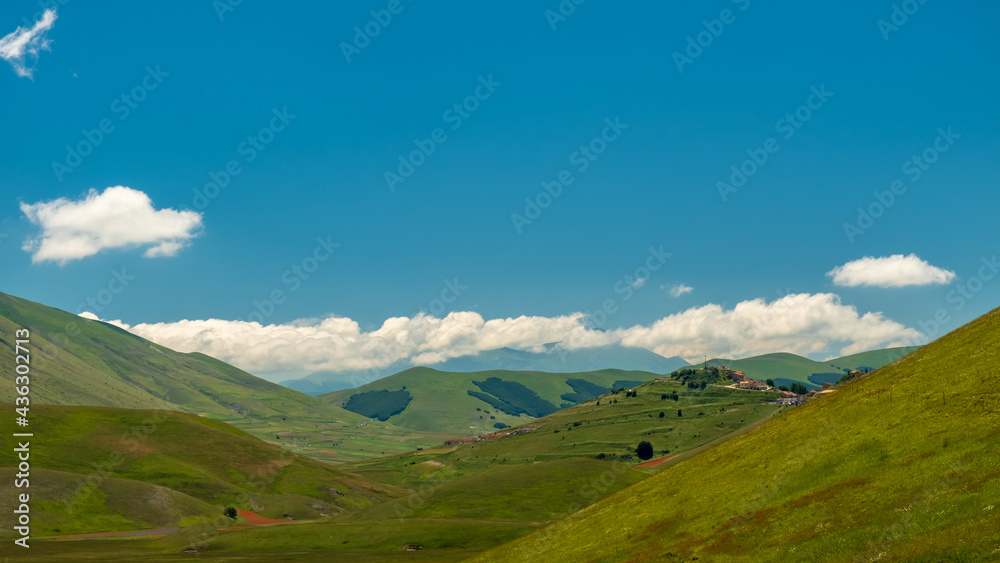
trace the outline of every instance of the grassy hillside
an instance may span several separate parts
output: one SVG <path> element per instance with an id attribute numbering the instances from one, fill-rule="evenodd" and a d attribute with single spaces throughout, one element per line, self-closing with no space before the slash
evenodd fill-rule
<path id="1" fill-rule="evenodd" d="M 746 372 L 747 377 L 763 380 L 774 379 L 776 385 L 789 385 L 794 382 L 799 382 L 810 388 L 817 388 L 825 382 L 834 383 L 848 371 L 863 368 L 878 369 L 915 351 L 920 347 L 904 347 L 870 351 L 820 362 L 789 353 L 775 353 L 736 360 L 732 359 L 712 359 L 708 363 L 713 366 L 723 365 L 732 369 Z M 827 377 L 810 377 L 814 374 L 827 374 Z"/>
<path id="2" fill-rule="evenodd" d="M 178 410 L 227 421 L 266 441 L 295 448 L 299 452 L 329 461 L 342 461 L 404 451 L 439 442 L 441 437 L 395 427 L 391 424 L 369 425 L 368 418 L 310 396 L 264 380 L 201 353 L 184 354 L 165 348 L 108 324 L 87 319 L 0 292 L 0 365 L 14 365 L 15 331 L 24 327 L 30 331 L 31 403 Z M 13 402 L 14 385 L 0 386 L 0 402 Z"/>
<path id="3" fill-rule="evenodd" d="M 300 416 L 356 421 L 363 420 L 359 416 L 327 405 L 313 398 L 258 378 L 225 363 L 201 354 L 182 354 L 155 344 L 111 325 L 87 319 L 0 292 L 0 363 L 11 366 L 14 361 L 14 330 L 22 328 L 30 329 L 31 366 L 33 375 L 32 398 L 36 403 L 182 410 L 221 419 L 249 416 Z M 0 401 L 11 402 L 14 395 L 13 386 L 0 387 Z"/>
<path id="4" fill-rule="evenodd" d="M 645 478 L 658 469 L 636 468 L 635 447 L 640 440 L 651 440 L 659 457 L 667 447 L 672 453 L 690 452 L 726 438 L 772 415 L 778 407 L 766 403 L 774 394 L 709 387 L 704 390 L 690 389 L 676 381 L 653 381 L 637 387 L 635 397 L 619 392 L 528 422 L 529 432 L 458 446 L 440 446 L 341 466 L 363 481 L 386 483 L 385 501 L 325 519 L 266 528 L 235 528 L 200 538 L 202 526 L 191 526 L 163 539 L 75 540 L 72 552 L 60 542 L 45 541 L 38 544 L 50 557 L 44 561 L 70 559 L 142 558 L 152 561 L 183 557 L 177 552 L 196 543 L 199 547 L 198 559 L 263 561 L 282 560 L 314 560 L 325 557 L 360 561 L 423 560 L 444 561 L 459 560 L 524 535 Z M 176 414 L 195 421 L 236 431 L 217 422 Z M 418 552 L 406 552 L 401 548 L 408 543 L 423 546 Z M 223 459 L 232 455 L 209 444 Z"/>
<path id="5" fill-rule="evenodd" d="M 443 372 L 428 368 L 413 368 L 355 389 L 342 390 L 319 397 L 338 406 L 349 406 L 354 396 L 381 391 L 407 391 L 411 399 L 401 411 L 387 419 L 395 425 L 420 431 L 452 433 L 456 438 L 495 432 L 497 423 L 509 426 L 521 424 L 534 418 L 526 414 L 508 414 L 514 412 L 546 414 L 574 402 L 562 396 L 575 394 L 578 389 L 569 384 L 567 380 L 584 380 L 606 389 L 618 382 L 644 382 L 657 376 L 653 373 L 616 370 L 561 374 L 537 372 L 492 371 L 467 373 Z M 529 390 L 527 396 L 519 395 L 517 389 L 523 388 Z M 494 378 L 513 385 L 496 385 Z"/>
<path id="6" fill-rule="evenodd" d="M 476 442 L 441 446 L 403 454 L 349 464 L 347 469 L 369 479 L 416 491 L 429 483 L 474 483 L 487 473 L 502 467 L 524 472 L 523 487 L 530 487 L 549 468 L 571 460 L 597 477 L 621 464 L 628 468 L 640 463 L 635 450 L 640 441 L 649 441 L 653 445 L 654 459 L 673 454 L 681 454 L 664 465 L 686 458 L 684 454 L 707 446 L 779 412 L 780 406 L 769 404 L 778 394 L 710 386 L 704 390 L 690 389 L 676 381 L 653 381 L 636 388 L 634 398 L 623 393 L 611 394 L 504 431 L 512 434 Z M 507 510 L 508 500 L 498 493 L 487 505 L 499 510 Z M 622 487 L 628 480 L 613 479 L 617 485 L 604 487 L 603 494 Z M 595 466 L 581 460 L 595 461 Z"/>
<path id="7" fill-rule="evenodd" d="M 313 518 L 353 511 L 392 497 L 392 491 L 319 462 L 267 444 L 227 424 L 202 417 L 171 411 L 147 411 L 98 407 L 31 406 L 31 453 L 32 473 L 31 492 L 37 500 L 33 529 L 36 535 L 118 531 L 184 523 L 193 518 L 221 513 L 221 507 L 232 506 L 255 511 L 269 517 Z M 15 467 L 0 467 L 0 530 L 11 531 Z M 0 448 L 9 452 L 16 446 L 10 433 L 2 433 Z M 11 464 L 15 457 L 7 455 L 0 463 Z M 3 405 L 6 411 L 13 412 L 13 405 Z"/>
<path id="8" fill-rule="evenodd" d="M 996 465 L 1000 417 L 1000 310 L 996 310 L 893 364 L 846 385 L 840 390 L 786 412 L 755 430 L 703 452 L 539 532 L 478 557 L 476 561 L 634 561 L 645 560 L 776 561 L 799 560 L 840 561 L 994 561 L 1000 553 L 1000 531 L 995 510 L 1000 509 L 1000 473 Z"/>

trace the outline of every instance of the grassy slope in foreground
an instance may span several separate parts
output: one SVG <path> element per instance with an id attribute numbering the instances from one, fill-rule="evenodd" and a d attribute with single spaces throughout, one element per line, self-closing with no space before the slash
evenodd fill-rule
<path id="1" fill-rule="evenodd" d="M 1000 471 L 997 467 L 1000 387 L 1000 310 L 996 310 L 901 360 L 824 397 L 790 411 L 753 432 L 719 445 L 532 535 L 475 558 L 479 561 L 631 561 L 663 558 L 670 560 L 753 561 L 818 560 L 827 561 L 979 561 L 994 560 L 1000 552 L 1000 528 L 995 511 L 1000 509 Z"/>
<path id="2" fill-rule="evenodd" d="M 495 432 L 494 424 L 500 422 L 512 427 L 532 420 L 527 416 L 514 416 L 503 413 L 478 398 L 468 395 L 467 391 L 482 391 L 473 382 L 495 377 L 519 383 L 534 391 L 540 398 L 559 408 L 564 402 L 560 395 L 573 393 L 573 388 L 565 382 L 569 379 L 583 379 L 607 388 L 619 380 L 648 381 L 657 375 L 647 372 L 618 370 L 614 369 L 577 373 L 520 372 L 502 370 L 479 372 L 443 372 L 424 367 L 409 369 L 355 389 L 343 390 L 320 396 L 323 399 L 339 406 L 348 401 L 351 396 L 362 392 L 380 390 L 399 391 L 405 386 L 413 398 L 403 411 L 389 419 L 390 423 L 420 431 L 453 433 L 456 438 Z"/>
<path id="3" fill-rule="evenodd" d="M 322 463 L 269 445 L 227 424 L 180 412 L 35 405 L 31 406 L 31 463 L 32 531 L 34 536 L 131 530 L 191 523 L 189 519 L 221 514 L 221 507 L 228 505 L 253 510 L 273 519 L 287 515 L 299 519 L 347 513 L 395 495 L 386 489 Z M 0 509 L 0 535 L 11 535 L 15 493 L 27 491 L 14 489 L 15 457 L 12 453 L 0 462 Z M 0 435 L 0 449 L 11 453 L 16 446 L 10 433 Z M 13 404 L 0 404 L 4 411 L 13 413 Z M 91 482 L 97 489 L 80 486 Z"/>

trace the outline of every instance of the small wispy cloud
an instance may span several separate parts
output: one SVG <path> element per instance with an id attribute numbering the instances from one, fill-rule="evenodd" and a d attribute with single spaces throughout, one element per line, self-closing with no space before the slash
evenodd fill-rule
<path id="1" fill-rule="evenodd" d="M 647 280 L 644 278 L 638 278 L 632 283 L 632 287 L 636 288 L 640 288 L 644 286 L 645 285 Z"/>
<path id="2" fill-rule="evenodd" d="M 843 287 L 855 287 L 864 286 L 886 288 L 895 288 L 909 286 L 940 285 L 949 283 L 956 278 L 955 272 L 936 267 L 921 259 L 915 254 L 905 255 L 900 254 L 886 257 L 865 257 L 834 268 L 826 274 L 832 278 L 835 285 Z"/>
<path id="3" fill-rule="evenodd" d="M 664 289 L 667 289 L 668 293 L 673 297 L 677 298 L 683 295 L 691 293 L 694 289 L 693 287 L 682 284 L 677 284 Z"/>
<path id="4" fill-rule="evenodd" d="M 22 77 L 32 78 L 34 68 L 28 64 L 29 59 L 36 61 L 41 50 L 49 50 L 50 41 L 47 37 L 47 33 L 53 26 L 57 18 L 56 10 L 48 9 L 43 13 L 41 18 L 30 28 L 23 28 L 19 26 L 15 31 L 0 39 L 0 57 L 9 63 L 17 74 Z"/>

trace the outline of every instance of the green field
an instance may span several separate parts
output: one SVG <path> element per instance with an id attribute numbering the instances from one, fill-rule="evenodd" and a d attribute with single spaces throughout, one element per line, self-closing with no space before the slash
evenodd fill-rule
<path id="1" fill-rule="evenodd" d="M 194 557 L 211 560 L 271 560 L 275 557 L 303 560 L 322 555 L 360 560 L 458 560 L 527 534 L 646 478 L 658 469 L 635 469 L 634 449 L 640 439 L 656 443 L 658 457 L 666 447 L 675 453 L 707 446 L 775 413 L 778 407 L 766 403 L 776 394 L 713 387 L 692 391 L 676 381 L 651 382 L 638 387 L 634 398 L 621 391 L 529 422 L 531 431 L 470 444 L 435 447 L 332 467 L 294 455 L 296 469 L 284 468 L 267 491 L 247 490 L 247 463 L 289 459 L 289 453 L 259 441 L 223 423 L 182 413 L 77 407 L 38 407 L 38 430 L 59 437 L 45 448 L 59 453 L 39 455 L 38 466 L 65 470 L 68 484 L 81 477 L 84 470 L 127 444 L 113 436 L 142 426 L 142 418 L 155 414 L 164 418 L 113 470 L 114 476 L 100 483 L 102 494 L 89 495 L 85 518 L 73 522 L 60 512 L 61 504 L 37 506 L 37 536 L 180 526 L 181 530 L 165 538 L 116 538 L 77 540 L 38 540 L 36 553 L 48 553 L 46 562 L 64 557 L 87 560 L 87 549 L 95 557 L 140 557 L 163 561 Z M 300 520 L 294 524 L 216 531 L 221 506 L 232 504 L 278 518 L 288 515 Z M 139 515 L 151 496 L 140 487 L 170 490 L 175 508 L 158 512 L 163 518 L 144 520 L 121 509 L 131 503 Z M 417 552 L 400 551 L 407 542 L 424 546 Z M 344 497 L 326 492 L 331 483 L 344 493 Z M 179 551 L 194 546 L 201 551 L 185 555 Z M 119 482 L 141 488 L 136 494 Z M 73 491 L 62 490 L 56 498 L 64 498 Z M 53 483 L 49 471 L 39 478 Z M 67 548 L 67 544 L 79 546 L 81 553 Z"/>
<path id="2" fill-rule="evenodd" d="M 562 395 L 572 395 L 577 391 L 567 380 L 583 380 L 609 390 L 617 382 L 644 382 L 658 376 L 652 373 L 609 369 L 592 372 L 558 374 L 541 372 L 494 371 L 474 372 L 444 372 L 422 367 L 409 369 L 355 389 L 343 390 L 319 396 L 324 400 L 338 406 L 350 405 L 351 397 L 379 391 L 408 391 L 412 398 L 403 410 L 387 420 L 392 424 L 417 431 L 450 434 L 458 439 L 495 432 L 497 422 L 510 427 L 519 425 L 534 419 L 528 413 L 546 413 L 575 403 Z M 493 378 L 526 388 L 529 393 L 527 397 L 499 397 L 492 392 L 503 392 L 490 385 Z M 516 405 L 541 406 L 544 402 L 551 406 L 550 410 L 528 408 L 519 410 L 501 405 L 508 399 L 525 399 Z"/>
<path id="3" fill-rule="evenodd" d="M 758 429 L 711 448 L 536 533 L 472 559 L 476 561 L 638 561 L 642 560 L 771 561 L 806 560 L 829 561 L 993 561 L 1000 555 L 1000 532 L 995 511 L 1000 505 L 1000 473 L 996 465 L 1000 416 L 1000 310 L 996 310 L 893 364 L 767 422 Z"/>

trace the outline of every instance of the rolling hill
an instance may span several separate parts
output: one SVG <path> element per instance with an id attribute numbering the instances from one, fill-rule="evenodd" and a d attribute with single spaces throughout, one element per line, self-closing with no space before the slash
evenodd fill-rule
<path id="1" fill-rule="evenodd" d="M 774 380 L 776 385 L 789 385 L 796 382 L 804 384 L 807 388 L 818 388 L 824 383 L 835 383 L 849 371 L 859 369 L 866 371 L 874 370 L 889 364 L 919 349 L 918 346 L 874 350 L 821 362 L 788 353 L 774 353 L 741 359 L 713 359 L 708 361 L 709 366 L 725 366 L 732 369 L 746 372 L 747 377 L 763 380 L 770 378 Z"/>
<path id="2" fill-rule="evenodd" d="M 1000 551 L 1000 529 L 995 512 L 1000 494 L 1000 473 L 995 462 L 1000 444 L 996 431 L 1000 418 L 1000 308 L 872 374 L 854 380 L 838 390 L 785 413 L 753 431 L 711 448 L 538 532 L 480 556 L 474 561 L 630 561 L 649 560 L 774 561 L 801 560 L 836 561 L 994 561 Z"/>
<path id="3" fill-rule="evenodd" d="M 268 442 L 292 445 L 300 452 L 330 461 L 343 461 L 402 451 L 440 442 L 440 436 L 426 436 L 417 431 L 397 428 L 390 424 L 368 425 L 369 419 L 319 399 L 264 380 L 206 355 L 179 353 L 105 323 L 84 318 L 0 292 L 0 365 L 14 365 L 15 330 L 23 328 L 30 330 L 31 404 L 42 404 L 178 410 L 227 421 Z M 14 385 L 0 386 L 0 402 L 14 401 Z M 311 442 L 324 447 L 307 448 Z"/>
<path id="4" fill-rule="evenodd" d="M 78 405 L 181 410 L 220 419 L 241 418 L 245 416 L 304 416 L 358 422 L 363 418 L 303 394 L 266 381 L 213 358 L 198 353 L 182 354 L 141 338 L 112 325 L 87 319 L 33 302 L 0 293 L 0 360 L 5 366 L 14 364 L 14 330 L 22 328 L 30 329 L 30 341 L 33 402 L 60 405 Z M 0 388 L 0 402 L 12 402 L 14 395 L 13 385 Z"/>
<path id="5" fill-rule="evenodd" d="M 635 388 L 635 395 L 619 391 L 529 422 L 509 435 L 455 445 L 441 445 L 407 453 L 351 463 L 341 466 L 364 480 L 407 490 L 408 494 L 331 518 L 272 528 L 233 528 L 198 542 L 200 560 L 317 560 L 328 558 L 364 561 L 415 560 L 456 561 L 524 535 L 630 485 L 698 451 L 742 433 L 779 412 L 780 407 L 769 403 L 777 394 L 712 386 L 694 390 L 676 380 L 651 381 Z M 180 542 L 186 531 L 156 541 L 104 542 L 104 550 L 120 550 L 133 558 L 149 558 L 188 545 Z M 639 440 L 651 440 L 659 457 L 667 449 L 678 456 L 656 467 L 643 467 L 633 454 Z M 98 553 L 102 546 L 94 542 L 78 544 L 81 550 Z M 421 546 L 415 553 L 405 553 L 404 545 Z M 60 547 L 46 542 L 46 550 Z M 658 412 L 670 412 L 661 419 Z"/>
<path id="6" fill-rule="evenodd" d="M 32 530 L 35 536 L 97 532 L 110 532 L 190 525 L 221 515 L 224 505 L 255 511 L 268 517 L 304 519 L 347 513 L 399 495 L 391 488 L 377 485 L 314 460 L 265 443 L 225 423 L 176 411 L 34 405 L 30 406 L 31 453 Z M 0 472 L 0 526 L 5 536 L 11 532 L 15 498 L 14 475 L 13 456 L 5 456 Z M 0 445 L 5 451 L 14 451 L 16 438 L 4 432 Z"/>
<path id="7" fill-rule="evenodd" d="M 449 432 L 459 437 L 495 432 L 497 428 L 517 425 L 593 397 L 613 387 L 633 386 L 656 377 L 654 373 L 616 370 L 576 373 L 561 373 L 494 371 L 464 373 L 439 371 L 429 368 L 413 368 L 355 389 L 338 391 L 319 397 L 333 404 L 410 429 L 431 432 Z"/>
<path id="8" fill-rule="evenodd" d="M 499 370 L 562 373 L 574 373 L 616 369 L 664 374 L 689 364 L 679 357 L 667 358 L 642 348 L 615 345 L 581 349 L 569 349 L 557 343 L 549 343 L 536 352 L 506 348 L 484 351 L 474 355 L 452 358 L 429 367 L 444 372 L 474 372 Z M 356 387 L 358 382 L 370 382 L 370 376 L 362 372 L 316 372 L 304 378 L 284 381 L 282 385 L 315 395 Z M 397 373 L 416 366 L 407 362 L 398 362 L 381 370 L 385 375 Z"/>

